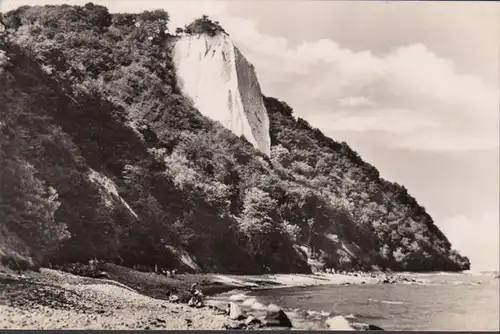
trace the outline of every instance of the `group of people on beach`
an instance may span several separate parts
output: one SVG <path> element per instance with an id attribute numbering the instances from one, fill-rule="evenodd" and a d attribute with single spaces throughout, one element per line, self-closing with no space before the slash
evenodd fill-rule
<path id="1" fill-rule="evenodd" d="M 167 270 L 164 269 L 158 270 L 157 266 L 155 266 L 155 271 L 156 273 L 160 273 L 170 278 L 175 278 L 175 277 L 177 273 L 177 269 Z"/>
<path id="2" fill-rule="evenodd" d="M 161 274 L 170 278 L 175 278 L 178 273 L 178 269 L 174 269 L 168 270 L 163 268 L 159 268 L 156 264 L 152 269 L 150 266 L 134 265 L 132 268 L 136 270 L 150 272 L 155 272 L 153 273 Z"/>
<path id="3" fill-rule="evenodd" d="M 336 274 L 336 272 L 334 268 L 325 268 L 325 273 L 330 274 Z"/>
<path id="4" fill-rule="evenodd" d="M 353 275 L 355 276 L 360 274 L 359 272 L 355 271 L 341 270 L 337 270 L 333 268 L 325 268 L 323 269 L 324 273 L 329 274 L 349 275 Z"/>
<path id="5" fill-rule="evenodd" d="M 338 271 L 333 268 L 325 268 L 323 273 L 330 274 L 347 275 L 351 276 L 364 277 L 370 277 L 374 278 L 380 276 L 375 273 L 359 271 L 360 272 L 356 271 L 338 270 Z"/>

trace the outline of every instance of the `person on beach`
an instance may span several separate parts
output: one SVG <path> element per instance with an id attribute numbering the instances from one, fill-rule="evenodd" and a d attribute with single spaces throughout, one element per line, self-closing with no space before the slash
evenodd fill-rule
<path id="1" fill-rule="evenodd" d="M 198 290 L 199 285 L 200 284 L 196 282 L 191 285 L 190 291 L 193 296 L 203 296 L 203 294 L 199 288 Z"/>
<path id="2" fill-rule="evenodd" d="M 189 306 L 200 307 L 204 306 L 203 305 L 203 298 L 204 296 L 202 292 L 199 288 L 199 284 L 196 282 L 191 285 L 190 292 L 192 297 L 191 298 L 188 303 Z"/>

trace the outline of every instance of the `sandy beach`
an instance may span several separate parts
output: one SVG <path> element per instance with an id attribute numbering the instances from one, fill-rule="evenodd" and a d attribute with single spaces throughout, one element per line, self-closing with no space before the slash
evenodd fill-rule
<path id="1" fill-rule="evenodd" d="M 42 269 L 40 274 L 31 273 L 23 277 L 16 275 L 3 276 L 1 285 L 0 310 L 0 328 L 7 329 L 164 329 L 222 329 L 226 316 L 217 314 L 211 309 L 195 309 L 183 304 L 172 304 L 167 301 L 153 298 L 143 295 L 132 289 L 108 280 L 87 279 L 60 272 L 47 269 Z"/>
<path id="2" fill-rule="evenodd" d="M 341 274 L 329 274 L 319 273 L 317 274 L 287 274 L 265 275 L 257 276 L 247 275 L 243 276 L 223 275 L 211 275 L 211 280 L 219 282 L 243 287 L 256 288 L 278 288 L 283 287 L 306 286 L 340 284 L 370 284 L 379 283 L 380 279 L 376 278 Z"/>

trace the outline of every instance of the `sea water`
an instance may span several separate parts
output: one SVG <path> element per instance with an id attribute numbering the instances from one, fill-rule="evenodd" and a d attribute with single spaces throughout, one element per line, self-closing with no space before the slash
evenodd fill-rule
<path id="1" fill-rule="evenodd" d="M 293 321 L 304 323 L 309 320 L 311 329 L 320 328 L 328 316 L 341 315 L 354 322 L 374 324 L 387 330 L 493 330 L 499 330 L 499 293 L 499 279 L 492 274 L 474 274 L 470 273 L 448 274 L 414 274 L 410 275 L 424 283 L 418 284 L 373 284 L 338 286 L 328 285 L 309 287 L 282 288 L 254 291 L 248 294 L 263 304 L 273 303 L 280 306 L 290 315 Z"/>

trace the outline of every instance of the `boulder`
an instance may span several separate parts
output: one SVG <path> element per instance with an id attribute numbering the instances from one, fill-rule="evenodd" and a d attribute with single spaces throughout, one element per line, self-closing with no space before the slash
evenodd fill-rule
<path id="1" fill-rule="evenodd" d="M 363 323 L 350 323 L 350 325 L 354 330 L 359 331 L 374 331 L 372 330 L 379 331 L 385 331 L 382 328 L 375 325 Z"/>
<path id="2" fill-rule="evenodd" d="M 384 331 L 384 329 L 375 325 L 369 324 L 367 329 L 370 330 L 379 330 Z"/>
<path id="3" fill-rule="evenodd" d="M 101 272 L 96 273 L 95 278 L 105 278 L 109 279 L 110 278 L 109 274 L 103 271 L 99 271 Z"/>
<path id="4" fill-rule="evenodd" d="M 235 303 L 231 302 L 230 304 L 229 302 L 229 318 L 233 320 L 240 320 L 244 318 L 245 317 L 241 308 Z"/>
<path id="5" fill-rule="evenodd" d="M 188 301 L 188 306 L 193 307 L 199 308 L 204 307 L 204 304 L 203 300 L 198 297 L 194 296 Z"/>
<path id="6" fill-rule="evenodd" d="M 271 327 L 288 327 L 290 328 L 294 326 L 292 324 L 285 312 L 275 305 L 270 305 L 267 310 L 265 318 L 265 322 L 266 326 Z"/>
<path id="7" fill-rule="evenodd" d="M 181 300 L 180 299 L 177 295 L 172 294 L 171 296 L 170 294 L 169 301 L 169 302 L 176 303 L 177 303 Z"/>
<path id="8" fill-rule="evenodd" d="M 247 329 L 247 326 L 243 323 L 238 323 L 236 324 L 227 324 L 223 325 L 223 329 L 230 330 L 236 330 Z"/>
<path id="9" fill-rule="evenodd" d="M 258 319 L 252 316 L 250 316 L 245 320 L 245 324 L 248 326 L 258 326 L 262 324 L 262 322 Z"/>
<path id="10" fill-rule="evenodd" d="M 226 315 L 229 313 L 225 310 L 215 305 L 208 305 L 207 307 L 212 310 L 213 310 L 215 314 L 220 315 Z"/>

